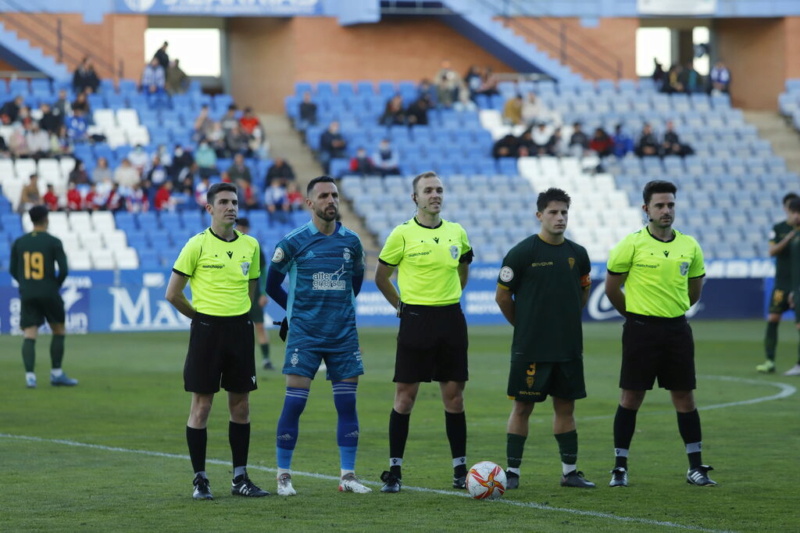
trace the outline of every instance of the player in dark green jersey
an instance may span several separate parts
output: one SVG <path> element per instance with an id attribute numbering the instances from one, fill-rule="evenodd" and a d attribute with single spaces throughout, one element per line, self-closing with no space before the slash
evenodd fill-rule
<path id="1" fill-rule="evenodd" d="M 789 245 L 790 259 L 790 289 L 789 304 L 795 309 L 795 315 L 796 327 L 800 332 L 800 232 L 794 232 Z M 800 226 L 800 196 L 790 200 L 788 207 L 788 216 L 787 221 L 796 228 Z M 798 345 L 798 363 L 784 373 L 785 376 L 800 376 L 800 345 Z"/>
<path id="2" fill-rule="evenodd" d="M 508 488 L 518 488 L 524 446 L 529 430 L 529 419 L 536 403 L 552 395 L 554 414 L 553 431 L 558 444 L 562 462 L 561 486 L 590 488 L 596 485 L 587 481 L 577 469 L 578 439 L 574 414 L 575 400 L 586 397 L 583 367 L 583 350 L 581 312 L 588 299 L 591 284 L 590 273 L 591 265 L 585 248 L 565 238 L 571 199 L 562 189 L 552 188 L 538 195 L 536 216 L 541 224 L 540 232 L 523 240 L 509 251 L 504 259 L 497 282 L 496 301 L 504 316 L 514 328 L 507 395 L 515 401 L 507 424 Z"/>
<path id="3" fill-rule="evenodd" d="M 669 390 L 672 402 L 676 410 L 679 432 L 685 445 L 689 466 L 686 476 L 687 483 L 700 486 L 717 485 L 707 476 L 712 467 L 702 464 L 702 438 L 701 423 L 693 392 L 696 387 L 694 336 L 685 314 L 700 298 L 705 274 L 703 253 L 697 241 L 673 228 L 677 188 L 672 182 L 657 180 L 646 183 L 643 192 L 643 210 L 649 222 L 645 227 L 627 236 L 612 249 L 608 258 L 605 292 L 610 302 L 625 319 L 622 336 L 622 360 L 619 384 L 621 393 L 613 428 L 615 455 L 615 465 L 609 485 L 613 487 L 628 486 L 628 453 L 635 430 L 637 413 L 646 395 L 658 379 L 659 387 Z"/>
<path id="4" fill-rule="evenodd" d="M 234 230 L 238 210 L 237 188 L 228 182 L 211 185 L 206 195 L 207 203 L 205 207 L 211 218 L 211 226 L 188 240 L 175 262 L 166 292 L 166 299 L 182 314 L 192 320 L 189 345 L 184 367 L 184 389 L 192 393 L 186 436 L 190 459 L 195 473 L 193 499 L 213 500 L 205 469 L 207 445 L 207 425 L 215 394 L 222 388 L 226 389 L 229 414 L 228 438 L 231 450 L 233 466 L 232 495 L 263 498 L 269 494 L 251 482 L 246 470 L 250 440 L 249 392 L 257 388 L 254 354 L 253 324 L 248 315 L 254 299 L 260 273 L 258 240 Z M 188 282 L 191 288 L 192 302 L 183 293 Z"/>
<path id="5" fill-rule="evenodd" d="M 771 295 L 764 342 L 766 359 L 764 363 L 757 365 L 756 370 L 762 373 L 773 373 L 775 369 L 775 359 L 779 327 L 783 313 L 789 309 L 789 296 L 793 288 L 791 282 L 792 273 L 790 243 L 797 233 L 796 228 L 800 220 L 793 220 L 793 216 L 789 209 L 790 202 L 799 196 L 794 193 L 789 193 L 784 196 L 782 204 L 787 219 L 774 225 L 769 241 L 769 255 L 775 258 L 775 272 L 774 285 Z"/>
<path id="6" fill-rule="evenodd" d="M 260 265 L 261 273 L 258 284 L 257 297 L 252 306 L 249 315 L 253 323 L 257 342 L 258 342 L 262 356 L 262 365 L 265 370 L 273 370 L 273 366 L 270 358 L 270 343 L 269 334 L 264 326 L 264 307 L 268 304 L 268 299 L 265 292 L 266 288 L 267 266 L 266 259 L 262 249 L 260 252 Z M 250 221 L 246 218 L 240 217 L 237 221 L 237 229 L 244 234 L 249 234 L 250 230 Z"/>
<path id="7" fill-rule="evenodd" d="M 47 232 L 49 221 L 47 208 L 43 206 L 34 206 L 28 211 L 33 225 L 33 231 L 18 238 L 12 246 L 10 261 L 10 274 L 18 282 L 21 301 L 20 327 L 23 331 L 22 357 L 26 373 L 26 384 L 28 388 L 35 388 L 37 383 L 34 371 L 35 357 L 35 344 L 39 328 L 46 320 L 52 331 L 50 350 L 52 368 L 51 373 L 51 384 L 55 386 L 75 386 L 79 382 L 66 376 L 62 369 L 66 329 L 64 304 L 59 291 L 68 273 L 67 259 L 61 241 Z"/>

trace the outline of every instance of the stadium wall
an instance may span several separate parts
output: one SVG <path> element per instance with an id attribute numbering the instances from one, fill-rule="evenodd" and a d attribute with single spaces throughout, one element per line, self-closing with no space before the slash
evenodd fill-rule
<path id="1" fill-rule="evenodd" d="M 551 51 L 561 49 L 560 32 L 562 24 L 570 39 L 579 46 L 595 55 L 600 56 L 616 69 L 618 59 L 621 63 L 622 78 L 636 79 L 636 32 L 640 25 L 639 18 L 602 18 L 596 20 L 597 24 L 593 26 L 585 25 L 583 19 L 575 17 L 554 18 L 550 17 L 515 17 L 515 22 L 529 29 L 536 36 L 532 38 L 531 34 L 516 32 L 555 58 L 561 59 Z M 588 79 L 595 79 L 599 77 L 616 78 L 608 70 L 598 69 L 599 75 L 594 74 L 581 67 L 582 61 L 574 61 L 573 57 L 586 55 L 579 49 L 568 46 L 566 64 Z M 556 31 L 542 31 L 543 27 L 551 28 Z"/>
<path id="2" fill-rule="evenodd" d="M 731 95 L 733 106 L 751 109 L 775 110 L 777 105 L 777 97 L 784 89 L 785 79 L 793 77 L 800 77 L 800 16 L 768 19 L 719 19 L 714 22 L 714 31 L 716 38 L 717 57 L 723 60 L 731 71 L 732 77 Z"/>
<path id="3" fill-rule="evenodd" d="M 435 18 L 405 17 L 387 18 L 376 24 L 341 27 L 336 19 L 328 17 L 297 17 L 292 19 L 263 19 L 239 18 L 230 20 L 228 31 L 230 57 L 235 58 L 231 65 L 231 88 L 237 101 L 250 102 L 261 110 L 276 113 L 283 111 L 284 97 L 292 93 L 295 81 L 388 80 L 419 80 L 425 77 L 432 78 L 438 70 L 443 59 L 449 59 L 456 71 L 465 72 L 471 64 L 491 66 L 495 72 L 513 72 L 510 67 Z"/>

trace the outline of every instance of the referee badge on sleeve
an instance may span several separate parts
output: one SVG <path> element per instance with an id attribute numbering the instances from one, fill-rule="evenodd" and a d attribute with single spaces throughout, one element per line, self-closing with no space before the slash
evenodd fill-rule
<path id="1" fill-rule="evenodd" d="M 279 263 L 283 260 L 284 256 L 284 252 L 282 248 L 278 247 L 276 247 L 273 255 L 271 261 L 274 263 Z"/>
<path id="2" fill-rule="evenodd" d="M 499 275 L 500 280 L 505 283 L 509 282 L 513 279 L 514 275 L 513 271 L 509 266 L 505 266 L 501 268 Z"/>

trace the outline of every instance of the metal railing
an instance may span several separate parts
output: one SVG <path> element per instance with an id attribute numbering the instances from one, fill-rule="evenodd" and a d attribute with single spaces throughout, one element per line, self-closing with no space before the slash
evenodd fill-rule
<path id="1" fill-rule="evenodd" d="M 21 38 L 42 49 L 45 53 L 55 57 L 58 62 L 64 63 L 73 68 L 79 64 L 85 56 L 90 58 L 102 75 L 109 76 L 124 77 L 124 64 L 121 59 L 115 66 L 114 62 L 98 56 L 96 51 L 104 48 L 98 44 L 93 47 L 86 44 L 87 35 L 74 30 L 69 31 L 65 29 L 61 18 L 56 16 L 55 20 L 41 16 L 41 12 L 45 12 L 44 7 L 28 0 L 24 6 L 13 0 L 2 0 L 5 10 L 0 14 L 0 18 L 6 25 L 8 30 L 13 31 Z"/>

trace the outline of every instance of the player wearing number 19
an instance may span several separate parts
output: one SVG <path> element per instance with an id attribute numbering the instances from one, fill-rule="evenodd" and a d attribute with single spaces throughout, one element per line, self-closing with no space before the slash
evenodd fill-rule
<path id="1" fill-rule="evenodd" d="M 18 238 L 12 246 L 10 261 L 10 274 L 18 282 L 21 301 L 20 327 L 24 337 L 22 349 L 23 362 L 26 370 L 26 384 L 28 388 L 36 388 L 36 377 L 34 373 L 35 353 L 35 344 L 39 327 L 47 320 L 53 334 L 50 346 L 51 364 L 51 384 L 55 386 L 77 386 L 77 380 L 68 378 L 61 368 L 64 355 L 65 329 L 65 316 L 64 303 L 58 291 L 68 275 L 67 259 L 61 241 L 47 232 L 49 221 L 47 208 L 43 206 L 34 206 L 28 211 L 33 225 L 33 231 Z"/>

